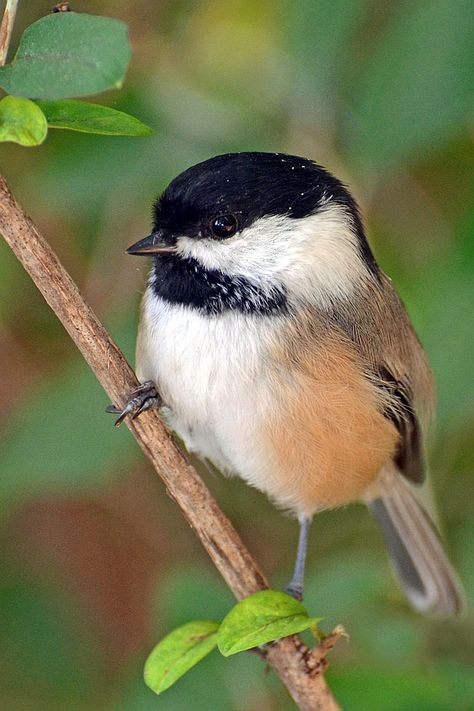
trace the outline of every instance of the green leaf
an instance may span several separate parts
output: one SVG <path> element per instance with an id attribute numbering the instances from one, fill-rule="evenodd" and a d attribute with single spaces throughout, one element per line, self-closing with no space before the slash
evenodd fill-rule
<path id="1" fill-rule="evenodd" d="M 0 86 L 9 93 L 30 98 L 47 99 L 58 99 L 97 93 L 112 87 L 120 87 L 131 56 L 127 26 L 117 19 L 68 12 L 48 15 L 27 28 L 22 36 L 19 48 L 11 64 L 0 68 Z"/>
<path id="2" fill-rule="evenodd" d="M 13 96 L 7 96 L 0 101 L 0 142 L 8 141 L 17 143 L 24 146 L 33 146 L 41 144 L 46 138 L 48 128 L 46 118 L 41 109 L 33 102 L 27 99 Z"/>
<path id="3" fill-rule="evenodd" d="M 316 624 L 320 618 L 310 618 L 304 605 L 285 593 L 279 591 L 265 590 L 256 593 L 239 602 L 228 614 L 221 623 L 218 634 L 218 648 L 225 657 L 280 638 L 301 632 Z"/>
<path id="4" fill-rule="evenodd" d="M 217 631 L 220 623 L 212 621 L 195 621 L 186 624 L 174 630 L 158 643 L 149 656 L 145 664 L 144 673 L 145 682 L 155 693 L 160 694 L 169 687 L 213 650 L 217 643 Z"/>
<path id="5" fill-rule="evenodd" d="M 133 116 L 108 107 L 75 100 L 63 100 L 59 101 L 38 101 L 37 104 L 45 115 L 50 128 L 67 129 L 87 133 L 110 135 L 143 136 L 152 134 L 152 129 Z"/>

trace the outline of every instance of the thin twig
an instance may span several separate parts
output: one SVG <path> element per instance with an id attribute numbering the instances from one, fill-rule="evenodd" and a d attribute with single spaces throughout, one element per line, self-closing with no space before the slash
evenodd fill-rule
<path id="1" fill-rule="evenodd" d="M 0 66 L 4 65 L 6 61 L 16 14 L 19 0 L 7 0 L 0 28 Z"/>
<path id="2" fill-rule="evenodd" d="M 13 197 L 4 179 L 0 175 L 0 231 L 76 344 L 114 404 L 124 406 L 128 394 L 138 384 L 135 375 L 119 350 L 80 293 L 77 287 L 47 243 Z M 135 420 L 127 422 L 128 427 L 160 476 L 226 582 L 238 599 L 268 587 L 266 580 L 230 522 L 222 512 L 197 473 L 175 444 L 156 412 L 148 411 Z M 294 635 L 280 640 L 268 647 L 266 659 L 276 671 L 302 711 L 337 711 L 338 706 L 318 669 L 318 660 L 313 660 L 313 653 Z"/>
<path id="3" fill-rule="evenodd" d="M 314 650 L 313 649 L 311 663 L 316 664 L 315 669 L 323 673 L 326 670 L 327 666 L 326 656 L 334 647 L 341 637 L 349 638 L 344 627 L 341 625 L 337 625 L 332 632 L 325 636 Z"/>

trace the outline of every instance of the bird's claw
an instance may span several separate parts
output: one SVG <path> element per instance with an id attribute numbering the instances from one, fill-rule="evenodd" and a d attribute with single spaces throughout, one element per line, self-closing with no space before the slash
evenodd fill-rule
<path id="1" fill-rule="evenodd" d="M 295 599 L 301 602 L 303 599 L 303 589 L 302 585 L 297 583 L 295 584 L 290 582 L 284 589 L 285 594 L 286 593 Z"/>
<path id="2" fill-rule="evenodd" d="M 115 423 L 116 428 L 120 425 L 129 414 L 133 420 L 141 413 L 151 408 L 159 408 L 162 404 L 162 400 L 156 388 L 155 384 L 151 381 L 146 381 L 133 390 L 123 409 L 118 408 L 114 405 L 110 405 L 106 408 L 106 412 L 119 415 Z"/>

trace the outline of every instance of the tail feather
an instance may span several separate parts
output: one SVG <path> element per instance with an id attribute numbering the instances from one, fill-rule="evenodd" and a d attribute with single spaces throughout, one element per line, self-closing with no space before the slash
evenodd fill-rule
<path id="1" fill-rule="evenodd" d="M 448 559 L 435 526 L 412 492 L 409 486 L 398 473 L 394 472 L 390 477 L 389 484 L 385 486 L 381 496 L 367 504 L 380 526 L 393 563 L 411 605 L 420 612 L 451 616 L 459 613 L 462 608 L 462 590 L 458 577 Z"/>

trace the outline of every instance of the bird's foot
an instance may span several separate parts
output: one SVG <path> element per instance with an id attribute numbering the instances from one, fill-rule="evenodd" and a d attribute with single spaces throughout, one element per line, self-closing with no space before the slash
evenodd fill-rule
<path id="1" fill-rule="evenodd" d="M 284 589 L 284 592 L 297 600 L 301 602 L 303 599 L 303 585 L 299 583 L 291 581 Z"/>
<path id="2" fill-rule="evenodd" d="M 120 409 L 113 405 L 109 405 L 106 409 L 106 413 L 116 414 L 120 415 L 114 424 L 117 428 L 129 414 L 133 420 L 141 413 L 151 408 L 159 408 L 163 403 L 155 385 L 152 381 L 146 381 L 133 390 L 123 409 Z"/>

